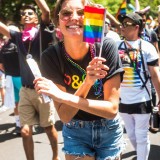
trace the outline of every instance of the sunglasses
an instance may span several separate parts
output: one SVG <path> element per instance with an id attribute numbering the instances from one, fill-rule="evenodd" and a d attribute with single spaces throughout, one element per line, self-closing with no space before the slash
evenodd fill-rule
<path id="1" fill-rule="evenodd" d="M 59 18 L 63 21 L 67 21 L 72 17 L 73 17 L 75 11 L 64 9 L 60 11 L 59 14 Z M 78 18 L 83 18 L 84 14 L 84 9 L 78 9 L 80 10 L 76 10 L 76 15 L 77 13 Z"/>
<path id="2" fill-rule="evenodd" d="M 21 16 L 25 16 L 27 14 L 29 16 L 31 16 L 35 14 L 34 12 L 30 11 L 26 12 L 21 12 L 20 14 Z"/>
<path id="3" fill-rule="evenodd" d="M 131 26 L 135 26 L 136 24 L 129 22 L 123 22 L 122 25 L 124 28 Z"/>

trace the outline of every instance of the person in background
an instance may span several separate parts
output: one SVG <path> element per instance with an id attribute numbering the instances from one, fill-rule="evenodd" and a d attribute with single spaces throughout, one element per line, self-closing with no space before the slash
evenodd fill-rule
<path id="1" fill-rule="evenodd" d="M 159 52 L 160 50 L 160 4 L 158 7 L 158 26 L 153 30 L 155 31 L 157 35 L 159 40 L 158 42 Z"/>
<path id="2" fill-rule="evenodd" d="M 0 51 L 1 49 L 4 44 L 4 40 L 1 36 L 0 34 Z"/>
<path id="3" fill-rule="evenodd" d="M 151 43 L 141 39 L 140 36 L 141 32 L 143 29 L 143 18 L 136 13 L 129 13 L 131 14 L 117 16 L 122 25 L 121 32 L 124 37 L 124 40 L 118 41 L 117 40 L 117 44 L 123 67 L 125 71 L 123 80 L 121 84 L 120 91 L 120 101 L 119 108 L 120 114 L 124 122 L 126 131 L 129 138 L 137 154 L 137 160 L 148 160 L 150 149 L 150 142 L 148 133 L 150 114 L 152 110 L 151 99 L 151 88 L 150 75 L 154 86 L 157 92 L 158 97 L 160 100 L 160 79 L 158 61 L 158 56 L 157 52 L 155 48 Z"/>
<path id="4" fill-rule="evenodd" d="M 158 44 L 158 38 L 156 32 L 154 30 L 150 29 L 149 28 L 146 23 L 147 17 L 147 15 L 146 14 L 150 11 L 148 10 L 139 10 L 141 11 L 136 11 L 136 13 L 140 15 L 142 17 L 143 23 L 143 29 L 141 33 L 141 37 L 142 39 L 147 41 L 153 44 L 157 51 L 158 55 L 160 54 Z"/>
<path id="5" fill-rule="evenodd" d="M 0 88 L 1 100 L 0 98 L 1 103 L 0 107 L 0 111 L 5 111 L 7 109 L 4 105 L 4 100 L 5 90 L 4 85 L 5 87 L 5 80 L 4 71 L 2 70 L 0 70 Z M 0 52 L 2 47 L 3 47 L 4 43 L 4 39 L 0 37 Z"/>
<path id="6" fill-rule="evenodd" d="M 110 38 L 116 41 L 119 40 L 120 40 L 120 36 L 118 35 L 119 34 L 111 30 L 111 26 L 112 27 L 109 19 L 107 17 L 105 20 L 105 28 L 104 32 L 105 36 L 106 37 Z"/>
<path id="7" fill-rule="evenodd" d="M 159 48 L 158 46 L 158 42 L 159 40 L 157 35 L 155 31 L 151 29 L 149 29 L 148 25 L 146 23 L 147 17 L 146 19 L 147 15 L 145 15 L 149 12 L 150 8 L 147 9 L 146 7 L 145 9 L 143 9 L 139 11 L 135 12 L 142 17 L 143 23 L 143 29 L 140 36 L 141 36 L 142 39 L 151 43 L 152 44 L 153 44 L 157 51 L 158 56 L 160 56 Z M 155 106 L 156 106 L 157 97 L 156 96 L 156 91 L 151 81 L 152 95 L 152 105 Z M 150 126 L 149 129 L 150 132 L 153 133 L 157 133 L 159 129 L 155 129 Z M 159 59 L 159 63 L 160 65 L 160 61 Z"/>
<path id="8" fill-rule="evenodd" d="M 0 89 L 1 103 L 0 110 L 3 111 L 7 110 L 6 106 L 4 104 L 5 88 L 5 75 L 4 70 L 0 68 Z"/>
<path id="9" fill-rule="evenodd" d="M 33 131 L 32 129 L 33 125 L 40 124 L 41 127 L 43 127 L 48 137 L 50 142 L 53 155 L 52 160 L 58 160 L 58 137 L 57 132 L 54 125 L 55 121 L 54 113 L 55 115 L 55 109 L 52 101 L 45 103 L 43 97 L 37 94 L 34 88 L 33 82 L 35 78 L 26 60 L 28 57 L 32 57 L 37 63 L 40 66 L 41 51 L 46 50 L 52 42 L 53 38 L 52 36 L 54 28 L 50 20 L 50 12 L 49 8 L 44 0 L 35 0 L 38 6 L 41 10 L 41 18 L 40 25 L 37 26 L 38 22 L 38 17 L 36 9 L 34 5 L 26 5 L 22 7 L 20 11 L 21 19 L 21 23 L 24 27 L 22 32 L 18 32 L 11 30 L 9 30 L 7 26 L 0 21 L 0 32 L 7 37 L 13 41 L 16 45 L 18 49 L 19 62 L 20 66 L 20 74 L 22 81 L 22 86 L 20 92 L 20 99 L 18 107 L 19 114 L 20 118 L 21 128 L 21 135 L 23 140 L 23 144 L 27 160 L 34 160 L 34 146 L 33 139 L 32 135 Z"/>
<path id="10" fill-rule="evenodd" d="M 5 90 L 4 103 L 7 108 L 13 108 L 14 106 L 14 114 L 16 126 L 15 130 L 12 132 L 15 134 L 20 135 L 20 126 L 21 128 L 19 117 L 18 109 L 19 95 L 20 89 L 22 85 L 21 81 L 19 65 L 18 54 L 17 47 L 10 39 L 6 38 L 5 40 L 5 44 L 2 48 L 0 52 L 0 69 L 4 70 L 5 74 L 6 80 Z M 15 31 L 19 32 L 19 28 L 13 25 L 9 25 L 8 28 Z"/>
<path id="11" fill-rule="evenodd" d="M 119 95 L 119 89 L 124 70 L 121 67 L 121 63 L 118 54 L 116 45 L 114 41 L 108 38 L 103 41 L 102 57 L 98 57 L 98 53 L 96 53 L 95 46 L 86 42 L 83 42 L 83 31 L 84 9 L 84 5 L 89 5 L 88 0 L 60 0 L 56 3 L 54 15 L 54 23 L 56 27 L 58 27 L 63 35 L 63 41 L 58 43 L 59 44 L 50 47 L 43 52 L 42 57 L 42 72 L 44 77 L 37 78 L 34 82 L 36 90 L 40 94 L 45 94 L 49 96 L 53 99 L 57 111 L 60 118 L 64 122 L 63 129 L 64 146 L 63 148 L 66 160 L 95 160 L 114 159 L 119 160 L 123 149 L 123 130 L 120 122 L 120 118 L 118 113 Z M 99 7 L 95 3 L 95 6 Z"/>

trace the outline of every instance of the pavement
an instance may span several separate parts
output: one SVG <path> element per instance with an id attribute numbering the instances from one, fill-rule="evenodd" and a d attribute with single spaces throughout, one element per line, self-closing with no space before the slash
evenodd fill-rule
<path id="1" fill-rule="evenodd" d="M 14 128 L 15 126 L 13 113 L 13 109 L 7 109 L 3 110 L 0 110 L 0 160 L 26 160 L 24 151 L 23 149 L 22 138 L 13 134 Z M 39 132 L 34 135 L 33 136 L 34 144 L 35 152 L 34 150 L 35 156 L 35 160 L 51 160 L 52 158 L 52 153 L 48 139 L 42 128 L 38 127 L 35 129 Z M 153 134 L 149 132 L 150 137 L 151 141 L 151 149 L 150 153 L 149 160 L 160 160 L 160 132 Z M 127 136 L 124 132 L 124 136 L 126 143 L 126 149 L 123 154 L 122 156 L 122 160 L 136 160 L 135 155 L 136 157 L 136 153 L 133 148 L 129 141 Z M 61 159 L 62 160 L 64 160 L 64 154 L 62 151 L 63 144 L 62 131 L 62 124 L 57 114 L 56 115 L 56 121 L 55 125 L 58 132 L 58 139 L 59 155 Z"/>

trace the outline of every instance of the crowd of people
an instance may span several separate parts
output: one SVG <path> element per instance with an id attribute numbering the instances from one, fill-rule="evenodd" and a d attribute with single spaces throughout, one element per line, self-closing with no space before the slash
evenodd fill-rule
<path id="1" fill-rule="evenodd" d="M 33 125 L 39 125 L 44 128 L 50 142 L 53 155 L 52 160 L 60 160 L 58 153 L 58 135 L 55 126 L 55 112 L 57 112 L 61 121 L 63 122 L 63 129 L 62 133 L 64 142 L 63 150 L 66 160 L 103 160 L 107 159 L 116 160 L 121 160 L 125 146 L 123 135 L 123 123 L 130 141 L 136 152 L 136 160 L 148 160 L 150 149 L 150 142 L 148 132 L 157 133 L 159 128 L 154 129 L 150 122 L 153 107 L 156 106 L 160 107 L 160 76 L 159 67 L 160 63 L 159 59 L 160 49 L 160 6 L 157 7 L 157 23 L 153 23 L 154 20 L 149 15 L 150 6 L 140 10 L 140 6 L 136 6 L 134 11 L 128 14 L 118 16 L 118 20 L 113 17 L 108 11 L 105 20 L 104 35 L 101 58 L 98 54 L 100 48 L 100 44 L 90 44 L 83 41 L 83 30 L 84 8 L 87 4 L 96 7 L 104 7 L 100 5 L 92 3 L 87 0 L 57 0 L 54 10 L 54 16 L 51 20 L 50 9 L 45 0 L 34 0 L 41 11 L 41 16 L 39 20 L 36 8 L 32 4 L 23 6 L 20 10 L 22 29 L 21 31 L 15 24 L 5 24 L 0 21 L 0 32 L 5 40 L 1 46 L 0 55 L 0 87 L 2 102 L 0 109 L 5 107 L 14 108 L 15 124 L 15 132 L 22 137 L 23 145 L 27 160 L 34 160 Z M 39 68 L 37 71 L 33 66 L 37 64 Z M 150 17 L 150 23 L 146 22 L 148 17 Z M 41 73 L 39 76 L 39 69 Z"/>

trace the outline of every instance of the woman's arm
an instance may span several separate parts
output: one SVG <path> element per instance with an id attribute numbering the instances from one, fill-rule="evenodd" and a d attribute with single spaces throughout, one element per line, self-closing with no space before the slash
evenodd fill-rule
<path id="1" fill-rule="evenodd" d="M 74 95 L 77 96 L 84 98 L 86 98 L 93 84 L 95 83 L 96 79 L 100 79 L 105 77 L 107 74 L 107 72 L 106 72 L 109 68 L 105 65 L 101 63 L 107 61 L 103 58 L 101 58 L 95 57 L 89 64 L 87 67 L 86 72 L 87 74 L 85 79 L 81 85 L 75 93 Z M 56 109 L 60 118 L 63 122 L 67 122 L 69 121 L 75 116 L 79 109 L 68 105 L 65 103 L 54 102 Z M 66 92 L 66 88 L 60 85 L 56 84 L 58 87 L 60 89 L 65 92 Z"/>
<path id="2" fill-rule="evenodd" d="M 63 92 L 60 97 L 60 99 L 57 97 L 56 101 L 60 101 L 60 102 L 76 108 L 87 112 L 104 118 L 113 119 L 116 115 L 118 111 L 119 99 L 120 78 L 120 74 L 117 74 L 108 80 L 104 85 L 104 100 L 92 100 L 84 98 Z M 55 98 L 52 94 L 52 98 L 55 99 Z"/>
<path id="3" fill-rule="evenodd" d="M 98 116 L 105 117 L 103 118 L 113 119 L 116 115 L 118 111 L 119 97 L 120 79 L 120 75 L 119 73 L 117 74 L 105 82 L 104 87 L 104 100 L 94 100 L 88 99 L 78 96 L 67 93 L 61 90 L 51 81 L 44 78 L 42 78 L 36 79 L 34 83 L 36 83 L 35 87 L 38 93 L 41 94 L 43 93 L 49 95 L 52 99 L 60 104 L 61 102 L 62 106 L 61 104 L 59 107 L 59 112 L 63 112 L 63 113 L 68 115 L 70 114 L 69 110 L 73 108 L 80 109 L 89 113 L 94 114 Z M 63 107 L 63 103 L 64 105 L 65 103 L 65 107 Z M 63 121 L 66 122 L 68 121 Z M 68 105 L 68 109 L 67 107 Z"/>
<path id="4" fill-rule="evenodd" d="M 58 114 L 60 118 L 63 122 L 67 122 L 69 121 L 75 116 L 79 109 L 68 105 L 65 103 L 60 103 L 56 101 L 54 101 L 54 104 L 56 108 Z M 79 89 L 76 91 L 74 95 L 77 96 L 84 98 L 86 98 L 87 95 L 91 87 L 91 85 L 87 85 L 87 83 L 83 82 Z M 59 89 L 65 92 L 66 92 L 66 88 L 60 85 L 56 84 Z"/>

